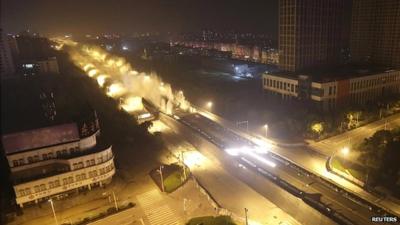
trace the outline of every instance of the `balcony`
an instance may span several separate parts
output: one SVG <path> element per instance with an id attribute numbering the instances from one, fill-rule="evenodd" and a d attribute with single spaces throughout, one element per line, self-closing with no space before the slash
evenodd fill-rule
<path id="1" fill-rule="evenodd" d="M 81 187 L 87 186 L 91 184 L 106 180 L 112 177 L 115 173 L 115 169 L 113 159 L 113 157 L 106 162 L 89 167 L 84 168 L 57 175 L 51 176 L 37 180 L 19 184 L 13 187 L 16 194 L 16 202 L 21 205 L 28 202 L 54 195 L 71 190 Z M 73 177 L 74 182 L 67 184 L 61 184 L 62 180 L 69 177 Z M 49 182 L 56 181 L 54 180 L 58 180 L 61 185 L 51 188 L 48 187 Z M 34 191 L 34 186 L 45 185 L 45 189 L 40 191 Z M 76 176 L 81 174 L 86 174 L 86 178 L 78 181 L 75 180 Z M 19 190 L 25 190 L 30 189 L 30 194 L 21 195 Z M 97 171 L 96 176 L 91 177 L 87 175 L 93 171 Z M 103 169 L 105 173 L 99 173 Z"/>

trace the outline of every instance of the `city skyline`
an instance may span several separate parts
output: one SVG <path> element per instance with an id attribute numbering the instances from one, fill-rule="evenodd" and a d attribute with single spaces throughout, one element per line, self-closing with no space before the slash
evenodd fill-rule
<path id="1" fill-rule="evenodd" d="M 235 30 L 245 32 L 267 33 L 273 37 L 277 36 L 278 6 L 278 0 L 268 1 L 252 1 L 252 5 L 239 1 L 195 1 L 197 2 L 179 0 L 167 1 L 136 1 L 120 0 L 113 2 L 87 0 L 83 1 L 59 1 L 41 0 L 37 1 L 5 0 L 2 7 L 2 24 L 7 32 L 17 33 L 27 29 L 48 35 L 73 33 L 78 34 L 120 33 L 127 34 L 153 32 L 187 32 L 205 29 L 213 29 L 223 31 Z M 116 15 L 111 12 L 119 11 Z"/>

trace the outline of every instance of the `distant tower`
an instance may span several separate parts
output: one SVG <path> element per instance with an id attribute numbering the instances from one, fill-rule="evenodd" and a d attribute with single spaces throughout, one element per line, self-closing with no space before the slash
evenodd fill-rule
<path id="1" fill-rule="evenodd" d="M 7 39 L 6 34 L 4 34 L 2 29 L 0 27 L 0 33 L 1 37 L 0 42 L 0 59 L 1 57 L 0 72 L 2 80 L 5 77 L 12 75 L 15 71 L 15 67 L 11 53 L 11 52 L 8 40 Z"/>
<path id="2" fill-rule="evenodd" d="M 279 68 L 286 71 L 297 71 L 305 69 L 334 65 L 340 61 L 340 51 L 343 46 L 344 16 L 344 0 L 279 0 Z"/>
<path id="3" fill-rule="evenodd" d="M 53 92 L 46 93 L 45 91 L 41 92 L 39 96 L 41 101 L 41 104 L 42 108 L 44 117 L 50 121 L 54 121 L 55 117 L 57 113 L 56 110 L 56 106 Z"/>

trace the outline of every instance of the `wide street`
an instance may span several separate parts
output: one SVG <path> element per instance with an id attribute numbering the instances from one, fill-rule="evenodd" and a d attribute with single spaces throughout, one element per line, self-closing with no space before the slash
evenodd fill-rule
<path id="1" fill-rule="evenodd" d="M 265 179 L 254 176 L 254 174 L 246 170 L 235 168 L 227 169 L 218 161 L 199 152 L 193 145 L 182 139 L 182 136 L 176 133 L 176 129 L 173 130 L 160 121 L 154 121 L 155 130 L 161 131 L 163 139 L 172 153 L 178 157 L 183 153 L 186 165 L 190 167 L 193 174 L 196 178 L 222 207 L 227 209 L 239 217 L 244 218 L 244 208 L 249 209 L 249 217 L 253 224 L 293 224 L 333 224 L 329 219 L 310 208 L 301 201 L 288 195 L 286 192 Z M 246 178 L 252 182 L 249 188 L 248 183 L 244 183 L 240 178 Z M 257 185 L 257 189 L 253 191 L 253 185 Z M 174 158 L 168 158 L 172 161 L 177 160 Z M 290 214 L 295 212 L 295 216 Z M 235 174 L 236 170 L 240 172 Z M 292 212 L 288 213 L 289 209 Z"/>

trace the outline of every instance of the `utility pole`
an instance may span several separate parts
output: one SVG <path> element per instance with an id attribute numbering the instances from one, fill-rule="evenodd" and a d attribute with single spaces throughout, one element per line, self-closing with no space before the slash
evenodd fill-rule
<path id="1" fill-rule="evenodd" d="M 116 199 L 115 193 L 113 190 L 112 192 L 114 200 L 114 204 L 115 204 L 116 211 L 118 211 L 118 207 Z"/>
<path id="2" fill-rule="evenodd" d="M 58 221 L 56 215 L 54 207 L 53 200 L 50 198 L 48 201 L 50 202 L 53 214 L 55 222 L 56 225 L 58 225 Z"/>
<path id="3" fill-rule="evenodd" d="M 244 208 L 245 211 L 245 215 L 246 225 L 248 225 L 248 215 L 247 217 L 248 209 L 246 208 Z"/>
<path id="4" fill-rule="evenodd" d="M 186 170 L 186 165 L 184 163 L 184 151 L 181 151 L 182 166 L 183 168 L 184 177 L 185 181 L 187 177 Z"/>

